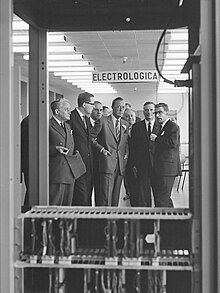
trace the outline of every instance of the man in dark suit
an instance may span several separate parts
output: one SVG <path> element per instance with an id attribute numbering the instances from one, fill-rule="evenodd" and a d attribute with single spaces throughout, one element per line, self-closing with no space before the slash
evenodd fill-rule
<path id="1" fill-rule="evenodd" d="M 94 194 L 95 206 L 100 206 L 99 186 L 100 184 L 99 172 L 99 168 L 98 157 L 99 153 L 95 147 L 93 145 L 93 180 Z M 90 121 L 92 128 L 98 120 L 101 119 L 103 112 L 103 106 L 101 102 L 97 101 L 94 102 L 94 107 L 90 117 Z"/>
<path id="2" fill-rule="evenodd" d="M 90 116 L 92 112 L 94 105 L 94 99 L 92 94 L 87 92 L 83 92 L 78 95 L 78 107 L 74 109 L 71 113 L 69 123 L 73 133 L 74 141 L 75 139 L 76 148 L 80 153 L 82 157 L 84 163 L 86 167 L 86 173 L 78 179 L 76 181 L 74 190 L 73 201 L 73 205 L 78 206 L 91 206 L 92 204 L 91 195 L 92 197 L 93 177 L 93 155 L 92 148 L 91 135 L 90 131 L 91 129 L 91 125 L 88 116 Z"/>
<path id="3" fill-rule="evenodd" d="M 128 153 L 128 144 L 129 126 L 128 122 L 120 118 L 123 116 L 125 105 L 124 100 L 120 97 L 117 98 L 112 101 L 112 115 L 106 117 L 102 117 L 93 129 L 94 136 L 98 138 L 93 140 L 95 146 L 99 152 L 99 163 L 100 185 L 100 201 L 101 205 L 106 206 L 118 206 L 121 184 L 127 161 Z"/>
<path id="4" fill-rule="evenodd" d="M 161 129 L 158 135 L 154 134 L 151 134 L 151 139 L 155 144 L 154 165 L 156 178 L 155 203 L 156 207 L 173 207 L 173 203 L 171 197 L 171 193 L 174 182 L 176 176 L 181 175 L 180 152 L 179 154 L 180 140 L 180 130 L 178 125 L 169 119 L 169 108 L 167 104 L 163 103 L 160 103 L 155 106 L 155 113 L 157 121 L 161 124 Z"/>
<path id="5" fill-rule="evenodd" d="M 138 183 L 138 187 L 136 190 L 136 192 L 131 199 L 131 205 L 136 206 L 152 207 L 151 187 L 154 195 L 155 187 L 156 183 L 154 179 L 154 168 L 153 163 L 154 147 L 154 143 L 150 139 L 150 134 L 152 133 L 159 134 L 160 125 L 155 119 L 154 110 L 155 112 L 155 104 L 152 102 L 146 102 L 143 107 L 143 111 L 145 119 L 141 121 L 136 123 L 132 126 L 129 159 L 133 172 L 137 179 Z"/>
<path id="6" fill-rule="evenodd" d="M 73 192 L 75 181 L 75 179 L 82 175 L 85 171 L 85 167 L 80 157 L 80 155 L 77 151 L 74 153 L 75 149 L 75 145 L 71 131 L 70 127 L 65 121 L 69 120 L 70 116 L 70 105 L 68 101 L 64 99 L 60 99 L 52 102 L 51 104 L 51 108 L 53 115 L 49 121 L 49 191 L 49 201 L 50 205 L 71 205 L 72 203 Z"/>

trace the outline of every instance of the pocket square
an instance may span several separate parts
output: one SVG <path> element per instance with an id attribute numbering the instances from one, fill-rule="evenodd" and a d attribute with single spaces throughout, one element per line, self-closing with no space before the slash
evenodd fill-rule
<path id="1" fill-rule="evenodd" d="M 122 126 L 124 129 L 125 131 L 127 129 L 126 125 L 122 124 Z"/>

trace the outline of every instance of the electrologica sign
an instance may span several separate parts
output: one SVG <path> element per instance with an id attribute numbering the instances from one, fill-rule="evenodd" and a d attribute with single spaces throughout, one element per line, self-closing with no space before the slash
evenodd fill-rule
<path id="1" fill-rule="evenodd" d="M 93 72 L 92 76 L 93 78 L 93 82 L 96 83 L 106 82 L 119 83 L 126 83 L 131 82 L 129 83 L 140 82 L 157 82 L 159 81 L 158 74 L 156 70 L 139 70 L 133 71 L 113 71 L 97 72 Z"/>

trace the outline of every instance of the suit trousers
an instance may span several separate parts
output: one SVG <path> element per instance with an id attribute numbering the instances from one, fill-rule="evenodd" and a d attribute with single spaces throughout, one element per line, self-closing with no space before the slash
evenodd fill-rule
<path id="1" fill-rule="evenodd" d="M 119 172 L 119 166 L 117 163 L 114 173 L 100 173 L 100 202 L 102 206 L 118 206 L 119 202 L 120 191 L 123 177 Z"/>
<path id="2" fill-rule="evenodd" d="M 75 185 L 73 195 L 73 200 L 72 205 L 75 206 L 92 206 L 92 198 L 91 200 L 92 194 L 92 184 L 93 186 L 92 179 L 92 172 L 87 171 L 87 172 L 77 179 Z"/>
<path id="3" fill-rule="evenodd" d="M 52 205 L 53 205 L 72 206 L 72 201 L 74 186 L 75 181 L 74 183 L 70 184 L 56 183 L 52 183 L 50 184 L 49 193 L 49 204 Z"/>
<path id="4" fill-rule="evenodd" d="M 136 190 L 139 192 L 138 197 L 138 201 L 137 199 L 138 206 L 143 207 L 150 207 L 152 206 L 151 193 L 151 179 L 150 175 L 146 172 L 142 172 L 144 173 L 138 174 L 138 182 L 139 188 Z"/>
<path id="5" fill-rule="evenodd" d="M 155 184 L 154 189 L 154 193 L 155 207 L 174 207 L 171 197 L 171 194 L 174 182 L 176 176 L 157 176 L 155 179 L 157 184 Z"/>

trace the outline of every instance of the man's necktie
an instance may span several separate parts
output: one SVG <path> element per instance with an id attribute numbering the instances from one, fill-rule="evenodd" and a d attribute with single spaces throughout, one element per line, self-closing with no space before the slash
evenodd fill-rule
<path id="1" fill-rule="evenodd" d="M 119 140 L 120 132 L 120 122 L 117 118 L 115 126 L 116 138 L 118 140 Z"/>
<path id="2" fill-rule="evenodd" d="M 61 122 L 61 126 L 64 130 L 65 129 L 64 122 Z"/>
<path id="3" fill-rule="evenodd" d="M 86 129 L 87 129 L 86 118 L 85 120 L 85 115 L 81 116 L 83 117 L 83 121 L 85 128 Z"/>
<path id="4" fill-rule="evenodd" d="M 148 125 L 148 134 L 150 138 L 151 130 L 151 122 L 149 122 Z"/>

